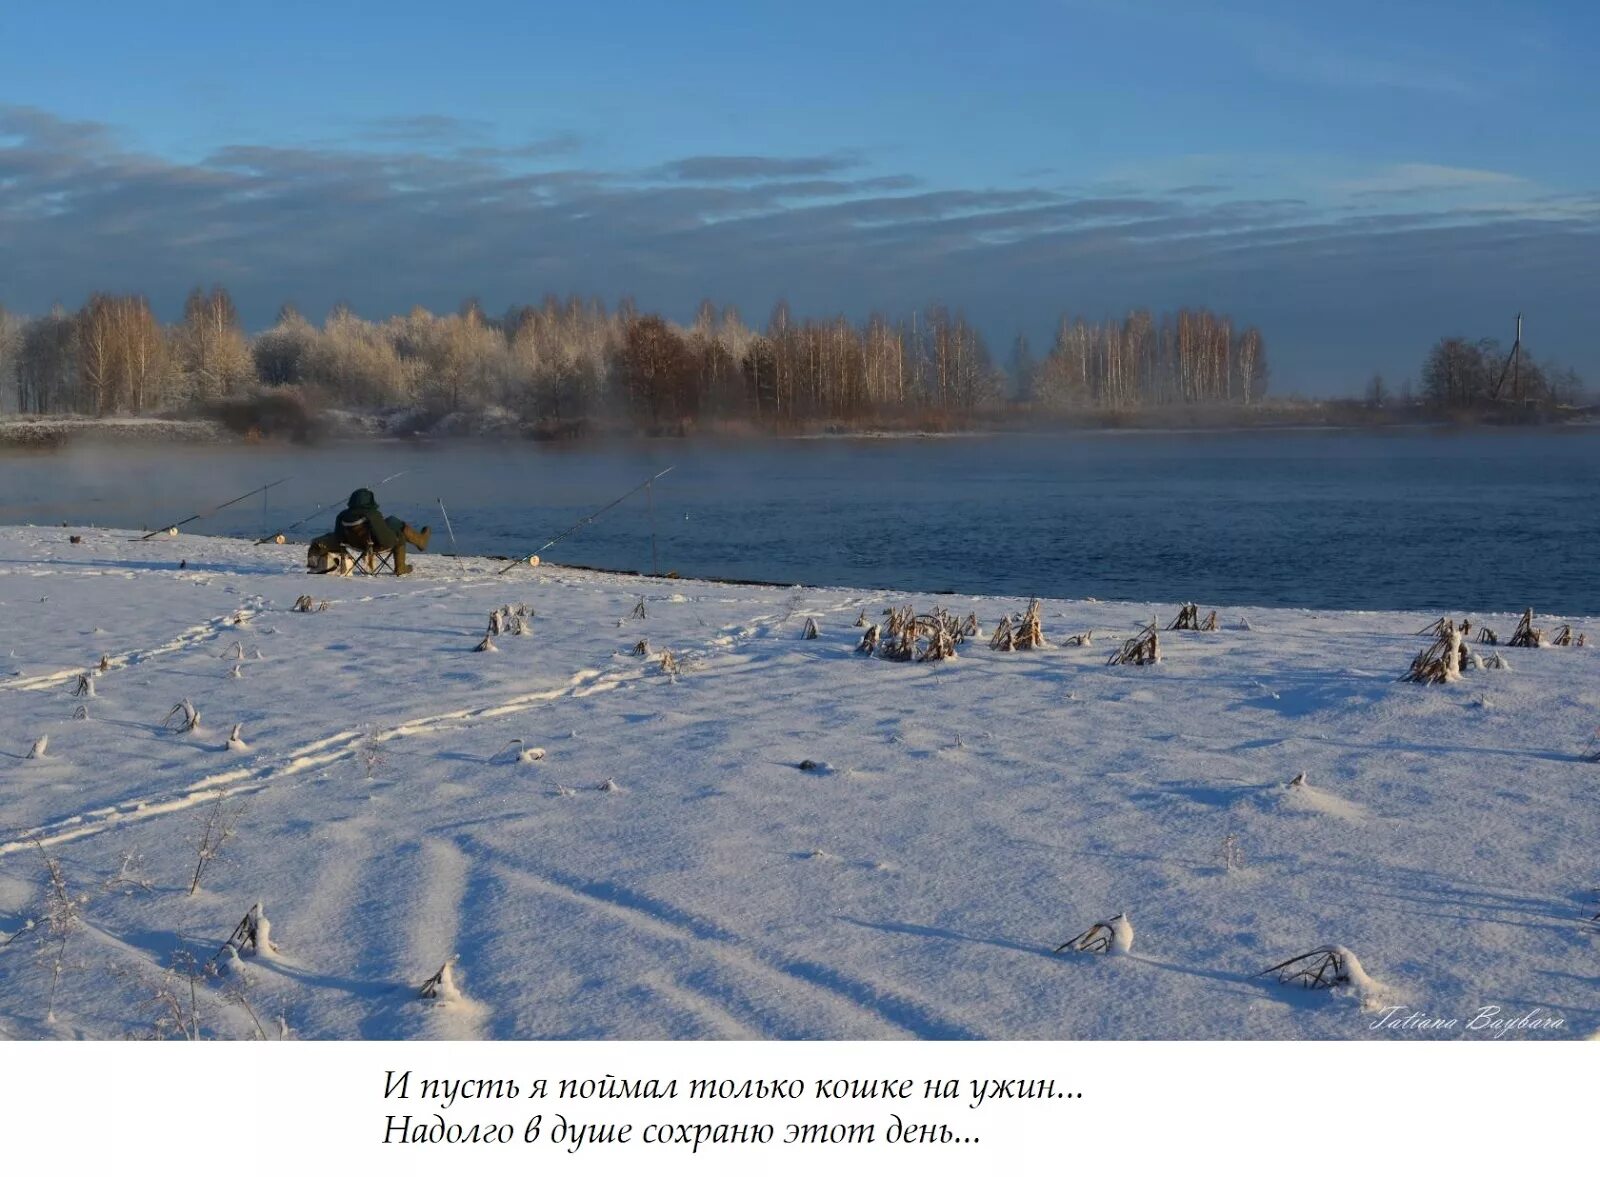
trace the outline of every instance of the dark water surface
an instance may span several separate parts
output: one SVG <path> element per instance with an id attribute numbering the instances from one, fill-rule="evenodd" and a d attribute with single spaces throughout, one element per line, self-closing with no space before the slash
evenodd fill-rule
<path id="1" fill-rule="evenodd" d="M 433 551 L 450 551 L 437 500 L 443 497 L 462 553 L 521 555 L 664 466 L 677 467 L 654 488 L 658 568 L 680 574 L 916 590 L 1343 608 L 1406 608 L 1600 614 L 1600 431 L 1572 430 L 1373 434 L 1336 431 L 760 441 L 735 444 L 660 442 L 600 449 L 521 445 L 351 443 L 323 448 L 78 446 L 55 452 L 0 451 L 0 521 L 155 528 L 282 476 L 289 482 L 185 530 L 256 538 L 330 503 L 290 537 L 302 541 L 326 529 L 351 488 L 407 471 L 377 491 L 384 510 L 436 529 Z M 642 492 L 545 553 L 551 561 L 650 571 L 652 511 Z"/>

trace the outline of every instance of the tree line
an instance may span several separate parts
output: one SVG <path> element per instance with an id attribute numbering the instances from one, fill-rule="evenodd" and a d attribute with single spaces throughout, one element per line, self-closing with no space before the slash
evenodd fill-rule
<path id="1" fill-rule="evenodd" d="M 628 299 L 611 309 L 596 300 L 550 298 L 491 318 L 474 300 L 445 316 L 421 309 L 373 322 L 340 305 L 318 326 L 287 306 L 268 330 L 247 334 L 226 289 L 192 290 L 178 322 L 163 324 L 142 295 L 92 294 L 80 308 L 26 319 L 0 310 L 0 401 L 28 414 L 192 413 L 265 394 L 298 401 L 311 411 L 413 412 L 421 424 L 452 416 L 491 417 L 573 433 L 601 425 L 670 433 L 706 422 L 740 422 L 777 430 L 828 423 L 948 425 L 1020 401 L 1044 410 L 1116 412 L 1175 404 L 1256 403 L 1267 394 L 1267 365 L 1261 333 L 1206 310 L 1184 310 L 1158 319 L 1145 310 L 1105 324 L 1063 319 L 1050 354 L 1037 364 L 1019 336 L 1007 371 L 995 363 L 980 332 L 960 312 L 937 306 L 896 319 L 877 312 L 863 320 L 799 318 L 780 300 L 763 327 L 747 325 L 736 308 L 703 302 L 687 326 L 640 310 Z"/>

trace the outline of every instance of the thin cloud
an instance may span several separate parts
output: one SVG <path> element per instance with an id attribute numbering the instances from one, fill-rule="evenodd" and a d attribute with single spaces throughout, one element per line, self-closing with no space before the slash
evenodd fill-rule
<path id="1" fill-rule="evenodd" d="M 667 162 L 657 173 L 665 178 L 693 182 L 731 182 L 789 178 L 827 176 L 856 168 L 862 161 L 849 153 L 804 157 L 784 157 L 749 155 L 714 155 L 690 157 Z"/>
<path id="2" fill-rule="evenodd" d="M 1452 190 L 1529 184 L 1528 179 L 1507 173 L 1418 162 L 1395 165 L 1373 175 L 1336 183 L 1333 188 L 1357 195 L 1414 195 Z"/>
<path id="3" fill-rule="evenodd" d="M 193 284 L 226 281 L 249 325 L 263 326 L 286 299 L 313 311 L 345 298 L 369 316 L 402 312 L 414 304 L 453 308 L 468 293 L 495 308 L 554 292 L 636 297 L 641 305 L 683 317 L 703 295 L 761 310 L 786 296 L 799 314 L 902 312 L 934 300 L 965 307 L 996 341 L 1023 325 L 1042 331 L 1062 311 L 1094 315 L 1202 301 L 1260 325 L 1272 342 L 1274 371 L 1291 381 L 1324 354 L 1367 369 L 1383 357 L 1366 348 L 1324 348 L 1323 335 L 1424 349 L 1448 310 L 1472 330 L 1471 307 L 1499 308 L 1508 289 L 1533 292 L 1551 304 L 1537 312 L 1546 352 L 1600 374 L 1600 346 L 1576 318 L 1563 328 L 1562 308 L 1584 306 L 1583 276 L 1600 267 L 1600 202 L 1594 193 L 1549 194 L 1509 174 L 1423 162 L 1385 168 L 1311 199 L 1230 200 L 1213 185 L 1174 186 L 1170 174 L 1119 194 L 1045 186 L 935 187 L 853 156 L 704 156 L 626 172 L 539 167 L 539 156 L 398 143 L 390 150 L 236 143 L 193 163 L 127 150 L 103 124 L 66 122 L 31 107 L 0 109 L 0 303 L 37 314 L 56 300 L 75 307 L 94 289 L 141 289 L 169 316 Z M 1422 187 L 1439 196 L 1419 203 L 1404 195 Z"/>

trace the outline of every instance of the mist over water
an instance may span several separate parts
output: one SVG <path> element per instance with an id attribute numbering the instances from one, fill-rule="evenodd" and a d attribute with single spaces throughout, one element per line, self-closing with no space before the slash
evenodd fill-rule
<path id="1" fill-rule="evenodd" d="M 1600 613 L 1600 432 L 1574 430 L 1448 434 L 1309 432 L 785 440 L 717 444 L 667 441 L 597 448 L 522 445 L 350 443 L 319 448 L 127 446 L 0 452 L 0 522 L 154 529 L 281 477 L 289 482 L 186 527 L 187 531 L 258 538 L 324 506 L 289 536 L 297 544 L 323 532 L 356 485 L 375 486 L 384 511 L 435 529 L 430 553 L 451 552 L 438 501 L 443 498 L 462 554 L 522 555 L 667 465 L 676 467 L 647 497 L 643 491 L 544 553 L 550 561 L 649 572 L 654 527 L 659 570 L 695 576 L 933 591 L 1351 609 L 1521 610 L 1584 615 Z"/>

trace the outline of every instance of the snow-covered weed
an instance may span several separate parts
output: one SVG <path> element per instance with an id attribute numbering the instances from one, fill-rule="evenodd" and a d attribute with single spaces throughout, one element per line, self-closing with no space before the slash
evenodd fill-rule
<path id="1" fill-rule="evenodd" d="M 1269 967 L 1255 975 L 1259 978 L 1273 976 L 1280 984 L 1297 986 L 1307 989 L 1347 990 L 1359 997 L 1365 1006 L 1373 1006 L 1384 994 L 1384 989 L 1367 974 L 1360 961 L 1350 949 L 1339 945 L 1324 945 Z"/>
<path id="2" fill-rule="evenodd" d="M 419 998 L 443 1003 L 456 1002 L 462 997 L 454 977 L 453 967 L 459 956 L 453 955 L 441 965 L 438 971 L 426 980 L 419 989 L 418 994 Z"/>
<path id="3" fill-rule="evenodd" d="M 525 739 L 518 737 L 509 741 L 491 760 L 506 763 L 533 763 L 543 759 L 546 755 L 546 750 L 542 747 L 530 747 Z"/>
<path id="4" fill-rule="evenodd" d="M 1428 684 L 1442 684 L 1456 682 L 1467 661 L 1467 652 L 1463 644 L 1463 631 L 1447 618 L 1435 624 L 1438 634 L 1433 643 L 1414 658 L 1408 671 L 1402 676 L 1401 681 Z"/>
<path id="5" fill-rule="evenodd" d="M 31 840 L 46 869 L 47 883 L 42 919 L 28 923 L 27 927 L 42 933 L 35 957 L 51 976 L 45 1021 L 52 1025 L 56 1020 L 56 1006 L 61 978 L 72 968 L 68 955 L 69 946 L 74 936 L 82 927 L 82 908 L 88 902 L 85 894 L 74 894 L 66 879 L 59 859 L 51 855 L 36 836 Z"/>
<path id="6" fill-rule="evenodd" d="M 1533 627 L 1533 613 L 1531 607 L 1525 610 L 1512 637 L 1507 644 L 1513 647 L 1524 648 L 1536 648 L 1546 645 L 1543 631 Z"/>
<path id="7" fill-rule="evenodd" d="M 234 837 L 239 822 L 248 806 L 244 799 L 230 805 L 224 793 L 219 790 L 214 799 L 197 821 L 189 843 L 196 853 L 197 859 L 188 893 L 194 895 L 209 867 L 220 857 L 227 842 Z"/>
<path id="8" fill-rule="evenodd" d="M 1131 949 L 1133 941 L 1133 927 L 1125 912 L 1095 923 L 1089 929 L 1055 949 L 1055 954 L 1070 949 L 1075 951 L 1111 955 L 1126 955 Z"/>
<path id="9" fill-rule="evenodd" d="M 1221 857 L 1224 869 L 1228 874 L 1244 869 L 1244 856 L 1242 842 L 1239 835 L 1235 832 L 1229 831 L 1224 837 L 1221 844 Z"/>
<path id="10" fill-rule="evenodd" d="M 379 769 L 387 765 L 388 759 L 382 748 L 377 732 L 374 728 L 369 727 L 365 730 L 359 753 L 367 780 L 372 780 Z"/>
<path id="11" fill-rule="evenodd" d="M 271 925 L 265 914 L 262 902 L 258 900 L 245 914 L 216 956 L 223 957 L 230 949 L 238 957 L 273 955 L 277 952 L 277 945 L 270 940 Z"/>
<path id="12" fill-rule="evenodd" d="M 189 699 L 185 698 L 173 706 L 163 723 L 163 727 L 180 733 L 193 732 L 199 727 L 200 715 Z"/>
<path id="13" fill-rule="evenodd" d="M 1048 644 L 1043 634 L 1040 613 L 1040 602 L 1036 598 L 1031 600 L 1028 609 L 1021 615 L 1004 615 L 996 626 L 989 643 L 991 649 L 1007 652 L 1047 648 Z"/>
<path id="14" fill-rule="evenodd" d="M 1112 654 L 1107 663 L 1108 666 L 1126 665 L 1149 665 L 1161 662 L 1159 634 L 1155 624 L 1149 624 L 1135 637 L 1126 640 L 1118 650 Z"/>
<path id="15" fill-rule="evenodd" d="M 108 892 L 119 892 L 127 896 L 135 891 L 150 892 L 153 886 L 146 874 L 143 856 L 137 846 L 123 852 L 119 865 L 115 873 L 104 882 L 102 889 Z"/>

